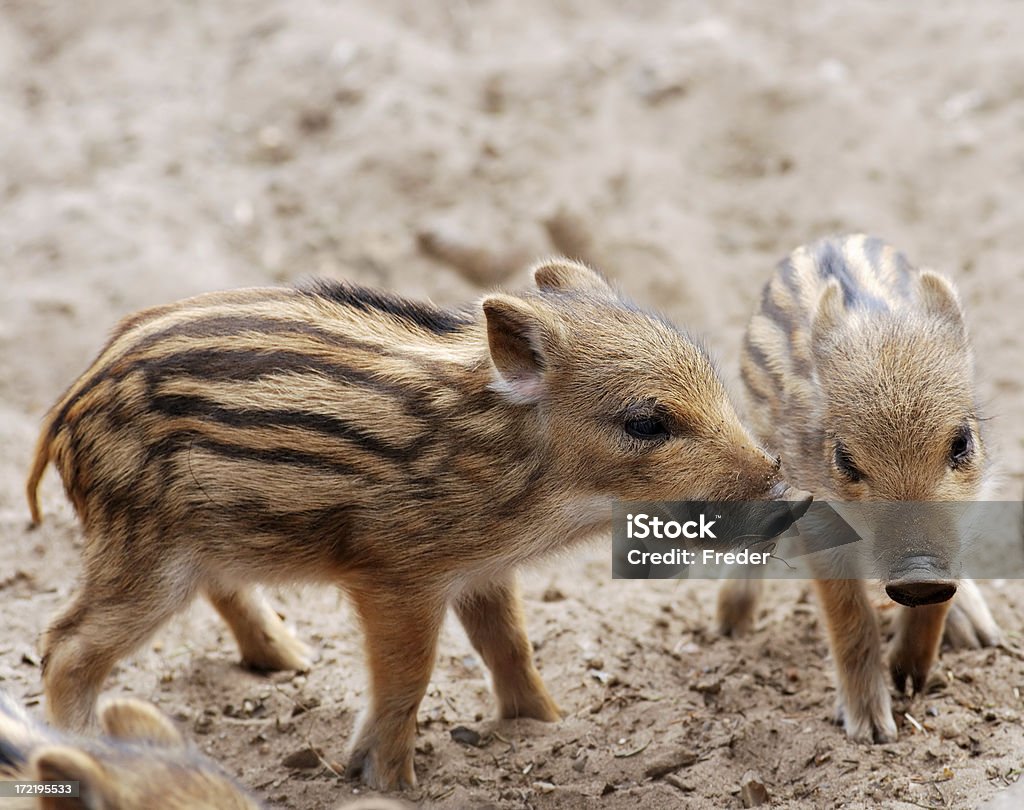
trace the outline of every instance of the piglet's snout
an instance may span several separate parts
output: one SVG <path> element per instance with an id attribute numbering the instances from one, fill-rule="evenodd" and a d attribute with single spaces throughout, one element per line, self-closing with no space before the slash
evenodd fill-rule
<path id="1" fill-rule="evenodd" d="M 922 555 L 905 558 L 898 570 L 886 585 L 886 594 L 897 603 L 910 607 L 940 603 L 952 599 L 957 589 L 957 584 L 936 558 Z"/>
<path id="2" fill-rule="evenodd" d="M 811 493 L 794 487 L 783 481 L 775 484 L 768 494 L 768 499 L 776 501 L 785 501 L 790 502 L 790 507 L 793 511 L 796 517 L 802 516 L 810 505 L 813 499 Z"/>
<path id="3" fill-rule="evenodd" d="M 791 523 L 798 521 L 808 510 L 813 500 L 811 493 L 791 486 L 783 481 L 773 487 L 769 494 L 769 500 L 779 502 L 781 506 L 785 506 L 787 516 Z"/>
<path id="4" fill-rule="evenodd" d="M 812 497 L 810 493 L 795 488 L 781 481 L 773 487 L 769 494 L 769 502 L 759 511 L 762 523 L 757 533 L 764 537 L 775 537 L 786 531 L 806 513 L 812 501 Z"/>

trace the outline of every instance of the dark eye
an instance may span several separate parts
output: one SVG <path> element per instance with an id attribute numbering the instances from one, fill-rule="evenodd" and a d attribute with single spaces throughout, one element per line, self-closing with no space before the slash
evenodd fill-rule
<path id="1" fill-rule="evenodd" d="M 974 454 L 974 444 L 973 435 L 969 427 L 965 425 L 958 429 L 951 442 L 949 452 L 949 464 L 954 469 L 958 469 L 969 463 Z"/>
<path id="2" fill-rule="evenodd" d="M 836 468 L 844 477 L 853 482 L 861 481 L 864 475 L 855 464 L 849 451 L 841 441 L 837 441 L 835 446 L 834 455 L 834 463 Z"/>
<path id="3" fill-rule="evenodd" d="M 629 435 L 635 438 L 646 441 L 660 441 L 668 438 L 670 433 L 664 419 L 654 416 L 642 418 L 630 418 L 625 421 L 624 428 Z"/>

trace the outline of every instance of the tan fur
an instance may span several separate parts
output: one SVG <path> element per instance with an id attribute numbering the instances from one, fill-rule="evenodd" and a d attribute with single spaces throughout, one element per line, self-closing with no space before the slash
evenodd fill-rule
<path id="1" fill-rule="evenodd" d="M 938 273 L 914 269 L 903 256 L 882 241 L 856 234 L 799 248 L 782 264 L 764 290 L 761 305 L 748 326 L 741 364 L 756 436 L 782 455 L 784 474 L 794 484 L 830 501 L 961 501 L 980 497 L 988 464 L 974 393 L 972 356 L 960 304 L 953 286 Z M 893 740 L 897 734 L 884 677 L 879 629 L 861 580 L 822 578 L 816 584 L 826 621 L 839 683 L 839 713 L 850 736 L 863 740 Z M 898 688 L 922 689 L 937 653 L 949 602 L 901 609 L 889 665 Z M 726 632 L 740 632 L 751 623 L 759 585 L 728 583 L 720 593 L 720 628 Z M 967 637 L 964 625 L 978 627 L 978 636 L 993 639 L 999 634 L 972 582 L 955 618 L 959 636 Z M 973 451 L 963 464 L 951 462 L 955 436 L 968 431 Z M 935 548 L 937 557 L 949 557 L 959 540 L 943 527 L 948 547 Z M 885 560 L 885 540 L 877 540 L 875 554 Z M 840 449 L 849 463 L 836 459 Z"/>
<path id="2" fill-rule="evenodd" d="M 84 727 L 109 669 L 200 592 L 207 595 L 232 628 L 246 662 L 263 669 L 307 667 L 308 654 L 251 588 L 261 582 L 331 582 L 351 595 L 365 631 L 371 686 L 370 710 L 353 743 L 351 769 L 373 786 L 392 788 L 415 783 L 412 755 L 416 713 L 434 663 L 438 630 L 451 604 L 492 672 L 501 715 L 554 720 L 560 713 L 534 668 L 513 571 L 519 564 L 573 545 L 609 527 L 612 498 L 777 498 L 779 465 L 746 433 L 706 353 L 673 325 L 630 304 L 587 267 L 558 259 L 535 268 L 536 290 L 496 295 L 458 312 L 338 284 L 310 290 L 246 290 L 212 294 L 147 311 L 123 321 L 102 353 L 49 413 L 29 483 L 30 504 L 47 459 L 56 463 L 86 534 L 82 587 L 44 637 L 46 697 L 50 716 L 63 726 Z M 666 431 L 654 438 L 629 434 L 652 419 Z"/>

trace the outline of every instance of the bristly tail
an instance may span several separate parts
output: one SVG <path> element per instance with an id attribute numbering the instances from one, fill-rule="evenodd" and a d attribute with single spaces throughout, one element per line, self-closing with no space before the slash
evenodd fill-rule
<path id="1" fill-rule="evenodd" d="M 33 464 L 28 478 L 26 491 L 31 517 L 31 524 L 34 528 L 42 522 L 42 514 L 39 501 L 38 489 L 40 481 L 51 459 L 51 446 L 55 431 L 53 430 L 56 417 L 56 411 L 48 415 L 37 443 Z"/>
<path id="2" fill-rule="evenodd" d="M 31 527 L 37 527 L 42 521 L 42 514 L 39 502 L 38 491 L 39 484 L 49 463 L 53 460 L 52 445 L 62 425 L 70 403 L 88 386 L 91 376 L 98 368 L 102 368 L 101 362 L 117 338 L 133 327 L 160 311 L 158 306 L 123 319 L 116 328 L 111 338 L 93 361 L 87 371 L 68 387 L 46 415 L 43 421 L 39 438 L 36 445 L 35 455 L 26 486 L 26 493 L 31 515 Z"/>

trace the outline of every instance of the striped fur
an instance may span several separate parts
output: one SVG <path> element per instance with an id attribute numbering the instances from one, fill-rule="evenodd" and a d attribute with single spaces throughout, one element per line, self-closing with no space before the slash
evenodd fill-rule
<path id="1" fill-rule="evenodd" d="M 413 785 L 412 750 L 416 708 L 428 682 L 439 625 L 451 603 L 493 674 L 501 715 L 555 719 L 559 713 L 534 668 L 512 571 L 518 564 L 569 546 L 609 526 L 611 498 L 761 498 L 779 493 L 778 462 L 764 453 L 741 426 L 706 351 L 669 323 L 628 303 L 588 268 L 558 260 L 535 268 L 536 288 L 518 295 L 493 295 L 465 310 L 449 310 L 352 285 L 322 282 L 302 289 L 260 289 L 210 294 L 133 315 L 118 326 L 109 343 L 48 414 L 27 488 L 34 519 L 40 518 L 36 487 L 49 460 L 56 464 L 86 533 L 83 586 L 74 603 L 53 623 L 44 640 L 48 707 L 54 720 L 73 727 L 88 724 L 94 699 L 111 665 L 201 591 L 231 625 L 247 663 L 265 669 L 308 667 L 308 654 L 249 587 L 254 583 L 316 581 L 341 584 L 353 598 L 366 633 L 372 688 L 370 714 L 355 742 L 351 768 L 375 786 Z M 666 429 L 655 440 L 637 439 L 626 428 L 649 417 Z"/>
<path id="2" fill-rule="evenodd" d="M 766 287 L 745 336 L 741 368 L 756 436 L 782 456 L 786 478 L 820 498 L 836 501 L 958 501 L 979 498 L 989 469 L 974 391 L 972 356 L 960 304 L 951 283 L 933 272 L 914 268 L 903 255 L 877 238 L 855 235 L 824 240 L 798 249 L 780 264 Z M 883 672 L 878 625 L 860 580 L 834 578 L 834 569 L 821 571 L 817 589 L 826 614 L 839 682 L 839 712 L 851 737 L 864 740 L 891 740 L 897 735 Z M 898 688 L 922 689 L 936 655 L 949 602 L 902 609 L 890 667 Z M 860 574 L 882 578 L 891 594 L 903 592 L 896 581 L 908 564 L 902 537 L 880 525 L 869 527 L 867 557 L 886 570 Z M 727 584 L 720 595 L 719 616 L 723 631 L 739 632 L 751 623 L 760 584 L 747 581 Z M 958 554 L 960 538 L 945 524 L 927 528 L 928 546 L 912 552 L 933 556 L 935 578 L 955 588 L 948 561 Z M 974 586 L 966 581 L 967 592 L 960 606 L 981 637 L 996 640 L 999 632 Z"/>
<path id="3" fill-rule="evenodd" d="M 890 488 L 883 494 L 901 500 L 923 500 L 943 496 L 933 490 L 933 479 L 921 480 L 904 460 L 939 434 L 944 439 L 965 419 L 979 433 L 973 385 L 973 365 L 958 309 L 951 322 L 924 309 L 921 275 L 899 252 L 876 238 L 857 235 L 823 241 L 796 250 L 782 263 L 764 289 L 759 308 L 747 328 L 740 368 L 751 405 L 751 419 L 758 435 L 781 453 L 793 478 L 824 497 L 849 496 L 844 479 L 831 476 L 833 449 L 827 435 L 839 432 L 838 422 L 858 423 L 869 419 L 867 427 L 856 426 L 843 441 L 856 443 L 863 435 L 861 451 L 867 465 L 874 455 L 896 470 L 892 476 L 880 467 L 872 471 Z M 812 325 L 824 294 L 832 286 L 841 300 L 842 323 L 815 345 Z M 900 412 L 917 414 L 921 419 L 894 419 Z M 959 483 L 948 494 L 954 498 L 961 494 Z M 985 467 L 981 457 L 977 469 Z"/>

